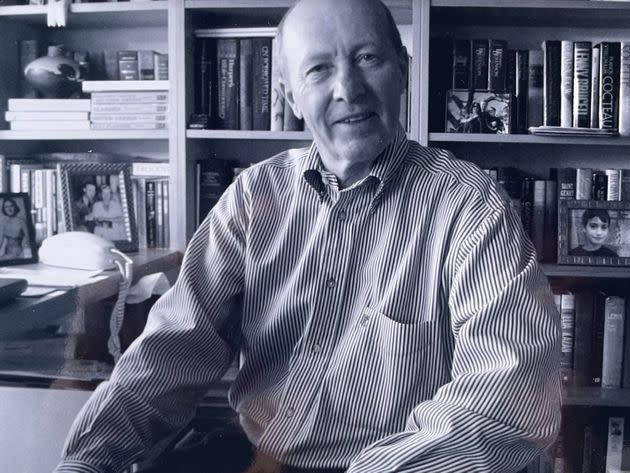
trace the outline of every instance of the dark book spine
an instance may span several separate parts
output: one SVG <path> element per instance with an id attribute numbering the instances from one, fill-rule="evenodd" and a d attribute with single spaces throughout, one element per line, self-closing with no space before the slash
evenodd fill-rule
<path id="1" fill-rule="evenodd" d="M 506 90 L 505 86 L 507 66 L 507 42 L 503 40 L 495 40 L 491 39 L 489 42 L 488 77 L 488 89 L 498 92 L 502 92 Z"/>
<path id="2" fill-rule="evenodd" d="M 239 40 L 239 80 L 238 84 L 239 96 L 239 122 L 241 130 L 251 130 L 253 117 L 252 113 L 253 107 L 253 44 L 251 38 L 243 38 Z"/>
<path id="3" fill-rule="evenodd" d="M 592 52 L 592 46 L 591 42 L 580 41 L 574 43 L 574 62 L 573 89 L 573 126 L 586 128 L 590 127 L 590 122 L 591 112 L 590 108 L 591 86 Z"/>
<path id="4" fill-rule="evenodd" d="M 621 388 L 624 326 L 625 312 L 625 298 L 620 296 L 610 296 L 606 298 L 604 316 L 605 316 L 602 364 L 602 387 L 607 388 Z"/>
<path id="5" fill-rule="evenodd" d="M 515 98 L 516 97 L 517 81 L 517 51 L 513 49 L 508 49 L 506 53 L 506 69 L 504 89 L 511 95 L 512 106 L 510 108 L 510 122 L 513 124 L 511 132 L 514 133 L 518 133 L 518 122 L 517 118 L 518 114 L 518 109 Z"/>
<path id="6" fill-rule="evenodd" d="M 156 210 L 156 196 L 155 181 L 151 180 L 147 180 L 145 186 L 145 200 L 146 210 L 145 214 L 146 220 L 146 230 L 147 248 L 155 248 L 157 244 L 157 233 Z"/>
<path id="7" fill-rule="evenodd" d="M 534 179 L 530 178 L 525 178 L 522 183 L 521 213 L 523 227 L 526 233 L 531 239 L 532 235 L 533 216 L 534 198 Z"/>
<path id="8" fill-rule="evenodd" d="M 529 51 L 525 50 L 517 50 L 515 57 L 515 89 L 514 96 L 516 113 L 515 114 L 516 118 L 515 123 L 515 127 L 516 133 L 527 133 L 529 82 Z"/>
<path id="9" fill-rule="evenodd" d="M 199 38 L 195 43 L 195 61 L 196 65 L 195 84 L 195 113 L 201 114 L 209 116 L 210 112 L 210 85 L 212 84 L 211 65 L 214 58 L 210 56 L 210 47 L 209 42 L 213 40 L 206 38 Z"/>
<path id="10" fill-rule="evenodd" d="M 271 38 L 253 38 L 253 130 L 270 130 L 271 104 L 271 72 L 272 42 Z"/>
<path id="11" fill-rule="evenodd" d="M 217 76 L 218 86 L 218 114 L 219 127 L 223 129 L 239 129 L 238 105 L 239 97 L 238 86 L 239 68 L 238 39 L 229 38 L 221 38 L 217 40 L 217 64 L 218 72 Z"/>
<path id="12" fill-rule="evenodd" d="M 600 45 L 600 85 L 599 108 L 599 127 L 602 129 L 617 129 L 619 121 L 619 87 L 620 65 L 620 42 L 602 42 Z"/>
<path id="13" fill-rule="evenodd" d="M 543 99 L 544 103 L 543 110 L 543 125 L 548 126 L 560 126 L 560 104 L 561 60 L 561 45 L 560 41 L 551 40 L 543 41 L 544 66 Z"/>
<path id="14" fill-rule="evenodd" d="M 37 98 L 37 93 L 33 86 L 27 81 L 26 81 L 24 73 L 26 66 L 40 56 L 41 46 L 39 40 L 35 39 L 19 40 L 19 79 L 18 84 L 20 84 L 20 96 L 24 98 Z"/>
<path id="15" fill-rule="evenodd" d="M 488 88 L 488 75 L 489 53 L 489 41 L 485 39 L 477 39 L 472 41 L 472 59 L 471 76 L 472 88 L 476 90 L 484 90 Z"/>
<path id="16" fill-rule="evenodd" d="M 626 389 L 630 388 L 630 304 L 626 304 L 626 310 L 624 336 L 624 351 L 623 356 L 622 379 L 622 387 Z"/>
<path id="17" fill-rule="evenodd" d="M 543 247 L 544 249 L 543 254 L 545 260 L 552 262 L 557 254 L 557 211 L 558 207 L 557 200 L 557 183 L 553 180 L 547 180 L 545 188 L 544 230 L 543 239 L 544 237 Z"/>
<path id="18" fill-rule="evenodd" d="M 197 170 L 198 172 L 197 180 L 198 184 L 197 207 L 199 212 L 199 223 L 203 220 L 218 201 L 225 190 L 232 181 L 234 175 L 233 171 L 228 162 L 217 159 L 207 159 L 198 162 Z"/>
<path id="19" fill-rule="evenodd" d="M 528 91 L 527 120 L 526 127 L 539 126 L 543 124 L 543 90 L 544 78 L 543 53 L 539 50 L 529 50 L 529 60 L 528 58 L 529 68 Z"/>
<path id="20" fill-rule="evenodd" d="M 453 43 L 452 56 L 452 89 L 469 89 L 471 86 L 471 44 L 470 40 L 455 39 Z"/>
<path id="21" fill-rule="evenodd" d="M 592 345 L 594 302 L 593 297 L 593 293 L 590 289 L 576 292 L 575 303 L 575 309 L 576 313 L 575 320 L 574 363 L 574 382 L 576 386 L 590 386 L 592 382 L 591 377 L 590 364 Z"/>
<path id="22" fill-rule="evenodd" d="M 603 354 L 603 345 L 605 325 L 605 300 L 607 295 L 599 291 L 595 297 L 593 314 L 591 346 L 590 373 L 591 373 L 590 382 L 591 386 L 601 386 Z"/>
<path id="23" fill-rule="evenodd" d="M 591 194 L 594 200 L 607 201 L 608 177 L 606 174 L 601 173 L 597 173 L 593 174 L 592 185 L 592 190 Z"/>
<path id="24" fill-rule="evenodd" d="M 117 52 L 119 76 L 119 80 L 139 80 L 138 51 L 132 50 L 122 50 Z"/>

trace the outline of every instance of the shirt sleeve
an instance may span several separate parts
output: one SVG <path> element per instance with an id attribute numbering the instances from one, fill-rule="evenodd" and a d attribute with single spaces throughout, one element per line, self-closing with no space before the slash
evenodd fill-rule
<path id="1" fill-rule="evenodd" d="M 560 424 L 559 319 L 548 284 L 538 265 L 533 247 L 524 234 L 518 217 L 506 203 L 503 209 L 492 211 L 458 247 L 449 292 L 450 325 L 455 342 L 450 381 L 441 387 L 431 399 L 418 405 L 409 416 L 404 431 L 387 437 L 364 449 L 351 463 L 348 473 L 389 472 L 457 473 L 462 472 L 515 472 L 522 468 L 555 439 Z"/>
<path id="2" fill-rule="evenodd" d="M 234 357 L 239 343 L 240 305 L 243 284 L 245 209 L 241 191 L 236 183 L 229 188 L 198 229 L 188 246 L 177 282 L 152 308 L 144 331 L 125 352 L 117 364 L 109 381 L 100 384 L 73 423 L 64 448 L 64 460 L 57 466 L 56 472 L 120 472 L 159 442 L 171 436 L 186 425 L 193 416 L 196 405 L 206 392 L 210 383 L 223 375 Z"/>

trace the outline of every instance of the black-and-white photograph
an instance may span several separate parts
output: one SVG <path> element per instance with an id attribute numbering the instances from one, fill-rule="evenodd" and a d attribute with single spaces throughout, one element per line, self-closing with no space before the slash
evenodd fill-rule
<path id="1" fill-rule="evenodd" d="M 82 163 L 78 164 L 60 164 L 64 209 L 64 215 L 69 230 L 89 232 L 113 242 L 121 250 L 132 251 L 137 248 L 137 232 L 135 228 L 132 197 L 130 190 L 129 168 L 128 164 L 96 163 Z"/>
<path id="2" fill-rule="evenodd" d="M 37 249 L 35 239 L 35 234 L 30 211 L 31 207 L 28 194 L 24 193 L 0 193 L 0 266 L 29 263 L 37 261 Z"/>
<path id="3" fill-rule="evenodd" d="M 559 230 L 559 263 L 594 265 L 630 265 L 630 203 L 620 202 L 574 200 L 576 201 L 560 201 Z"/>

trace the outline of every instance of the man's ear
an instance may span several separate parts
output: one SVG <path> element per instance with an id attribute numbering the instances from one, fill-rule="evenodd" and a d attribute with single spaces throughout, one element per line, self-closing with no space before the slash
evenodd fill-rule
<path id="1" fill-rule="evenodd" d="M 279 83 L 280 89 L 285 99 L 290 106 L 294 114 L 298 119 L 302 119 L 303 117 L 299 108 L 296 103 L 294 95 L 290 86 L 285 80 L 285 79 L 281 77 Z"/>
<path id="2" fill-rule="evenodd" d="M 399 53 L 399 63 L 401 70 L 402 90 L 405 90 L 408 86 L 409 62 L 409 56 L 407 50 L 405 46 L 403 46 Z"/>

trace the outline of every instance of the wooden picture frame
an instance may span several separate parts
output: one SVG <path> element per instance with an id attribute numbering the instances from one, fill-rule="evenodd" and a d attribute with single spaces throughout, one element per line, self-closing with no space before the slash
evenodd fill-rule
<path id="1" fill-rule="evenodd" d="M 34 263 L 38 261 L 36 237 L 31 211 L 31 201 L 28 193 L 0 193 L 0 266 Z"/>
<path id="2" fill-rule="evenodd" d="M 558 264 L 609 266 L 630 266 L 630 202 L 620 201 L 560 200 L 558 212 Z"/>
<path id="3" fill-rule="evenodd" d="M 63 208 L 63 221 L 67 231 L 84 231 L 96 234 L 112 242 L 120 251 L 133 252 L 138 250 L 138 236 L 133 201 L 131 181 L 131 163 L 106 163 L 84 162 L 82 163 L 60 163 L 57 167 L 60 179 Z"/>

